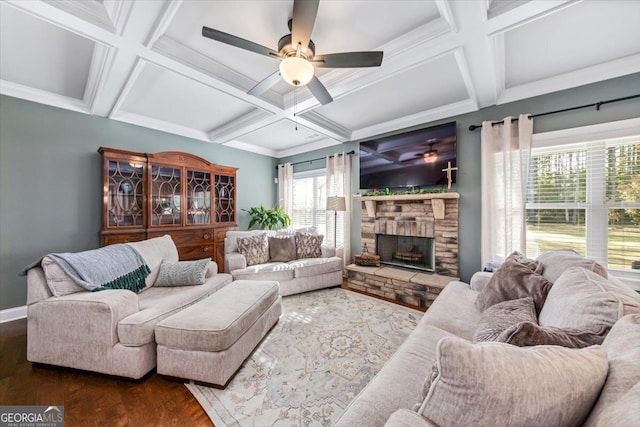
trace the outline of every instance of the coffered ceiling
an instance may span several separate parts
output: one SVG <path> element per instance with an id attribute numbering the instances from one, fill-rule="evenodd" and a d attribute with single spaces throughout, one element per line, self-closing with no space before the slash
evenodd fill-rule
<path id="1" fill-rule="evenodd" d="M 514 0 L 424 0 L 420 1 L 384 0 L 321 0 L 312 36 L 318 54 L 383 49 L 384 57 L 381 67 L 356 69 L 316 68 L 316 73 L 335 101 L 321 106 L 306 87 L 295 89 L 282 81 L 259 98 L 245 92 L 278 69 L 279 61 L 201 37 L 203 24 L 276 50 L 279 38 L 288 33 L 287 22 L 292 13 L 292 0 L 225 1 L 221 0 L 1 0 L 0 5 L 0 93 L 87 114 L 100 116 L 201 140 L 205 143 L 221 144 L 276 157 L 282 157 L 409 127 L 491 106 L 634 73 L 640 71 L 640 0 L 536 1 Z"/>

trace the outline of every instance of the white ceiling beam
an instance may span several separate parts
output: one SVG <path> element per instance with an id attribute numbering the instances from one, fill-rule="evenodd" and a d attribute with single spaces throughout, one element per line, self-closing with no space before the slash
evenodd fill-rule
<path id="1" fill-rule="evenodd" d="M 566 7 L 573 6 L 583 0 L 532 0 L 488 20 L 486 30 L 486 34 L 490 36 L 495 34 L 502 33 L 546 16 L 551 13 L 555 13 Z"/>

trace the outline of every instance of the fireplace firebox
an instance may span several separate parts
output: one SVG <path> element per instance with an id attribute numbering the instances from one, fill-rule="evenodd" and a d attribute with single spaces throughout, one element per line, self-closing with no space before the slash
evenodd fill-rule
<path id="1" fill-rule="evenodd" d="M 383 234 L 376 234 L 376 252 L 380 259 L 381 264 L 407 268 L 431 272 L 435 271 L 435 239 L 424 237 L 407 236 Z"/>

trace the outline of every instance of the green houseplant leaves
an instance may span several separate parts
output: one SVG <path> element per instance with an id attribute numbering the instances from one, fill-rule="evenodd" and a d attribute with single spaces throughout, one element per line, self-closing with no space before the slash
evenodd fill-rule
<path id="1" fill-rule="evenodd" d="M 275 209 L 268 209 L 261 205 L 260 207 L 253 207 L 248 210 L 242 209 L 250 215 L 249 230 L 256 225 L 261 229 L 273 230 L 286 227 L 291 224 L 291 218 L 284 212 L 282 207 Z"/>

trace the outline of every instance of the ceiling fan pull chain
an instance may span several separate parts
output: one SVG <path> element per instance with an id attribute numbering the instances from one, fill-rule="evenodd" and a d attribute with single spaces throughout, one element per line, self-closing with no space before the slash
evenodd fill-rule
<path id="1" fill-rule="evenodd" d="M 297 91 L 298 89 L 296 85 L 294 88 L 294 112 L 293 112 L 295 120 L 295 129 L 296 131 L 298 130 L 298 126 L 297 107 Z"/>

